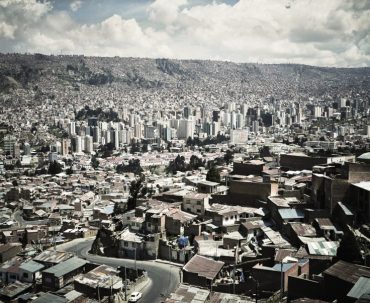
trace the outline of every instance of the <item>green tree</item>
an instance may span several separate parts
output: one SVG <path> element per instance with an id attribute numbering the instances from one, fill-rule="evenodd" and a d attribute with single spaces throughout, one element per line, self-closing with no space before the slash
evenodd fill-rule
<path id="1" fill-rule="evenodd" d="M 61 164 L 60 164 L 56 161 L 52 161 L 54 162 L 50 163 L 48 170 L 48 173 L 52 175 L 58 174 L 62 172 L 62 168 Z"/>
<path id="2" fill-rule="evenodd" d="M 101 157 L 104 158 L 111 157 L 113 153 L 113 151 L 115 147 L 113 143 L 111 142 L 106 144 L 102 146 L 101 145 L 99 152 L 101 153 Z"/>
<path id="3" fill-rule="evenodd" d="M 206 180 L 208 181 L 215 182 L 219 183 L 221 179 L 220 175 L 214 164 L 211 164 L 206 176 Z"/>
<path id="4" fill-rule="evenodd" d="M 139 198 L 142 188 L 144 184 L 145 179 L 144 175 L 141 175 L 139 179 L 132 181 L 130 185 L 129 196 L 127 204 L 127 209 L 128 211 L 136 208 L 137 200 Z"/>
<path id="5" fill-rule="evenodd" d="M 131 146 L 130 153 L 132 154 L 140 152 L 141 150 L 140 144 L 137 142 L 135 144 L 134 142 Z"/>
<path id="6" fill-rule="evenodd" d="M 25 227 L 24 232 L 21 239 L 20 238 L 21 245 L 22 243 L 22 248 L 25 249 L 28 243 L 28 233 L 26 228 Z"/>
<path id="7" fill-rule="evenodd" d="M 113 212 L 114 216 L 115 215 L 123 214 L 125 211 L 124 204 L 119 202 L 115 202 Z"/>
<path id="8" fill-rule="evenodd" d="M 73 174 L 73 170 L 71 165 L 67 170 L 66 168 L 66 174 L 68 175 L 72 175 Z"/>
<path id="9" fill-rule="evenodd" d="M 192 155 L 190 159 L 189 165 L 189 169 L 194 170 L 198 169 L 199 167 L 204 166 L 203 161 L 195 155 Z"/>
<path id="10" fill-rule="evenodd" d="M 95 171 L 99 166 L 100 163 L 96 156 L 94 156 L 96 155 L 92 156 L 91 161 L 91 165 L 93 169 L 94 167 Z"/>
<path id="11" fill-rule="evenodd" d="M 175 174 L 178 170 L 179 171 L 183 172 L 187 170 L 187 166 L 185 162 L 185 158 L 182 156 L 178 155 L 172 162 L 171 160 L 166 170 L 167 172 Z"/>
<path id="12" fill-rule="evenodd" d="M 227 165 L 228 163 L 228 165 L 232 162 L 234 155 L 233 157 L 233 152 L 231 150 L 227 150 L 224 156 L 224 159 Z"/>
<path id="13" fill-rule="evenodd" d="M 128 165 L 121 164 L 117 165 L 116 170 L 117 173 L 126 173 L 130 172 L 135 174 L 136 175 L 140 175 L 143 171 L 143 170 L 140 164 L 140 160 L 138 159 L 130 159 Z"/>
<path id="14" fill-rule="evenodd" d="M 268 146 L 263 146 L 260 150 L 260 156 L 263 157 L 270 157 L 272 156 L 270 151 L 270 147 Z"/>

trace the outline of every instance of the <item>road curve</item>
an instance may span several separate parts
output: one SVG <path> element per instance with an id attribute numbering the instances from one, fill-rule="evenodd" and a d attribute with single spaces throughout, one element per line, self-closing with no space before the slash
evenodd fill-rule
<path id="1" fill-rule="evenodd" d="M 151 281 L 143 290 L 143 297 L 141 302 L 146 303 L 154 303 L 161 302 L 164 298 L 164 296 L 174 291 L 180 281 L 180 267 L 172 265 L 160 263 L 153 261 L 136 261 L 136 267 L 146 270 Z M 114 267 L 122 266 L 133 267 L 135 266 L 135 261 L 130 259 L 122 259 L 92 255 L 88 253 L 90 249 L 93 239 L 88 240 L 74 241 L 58 246 L 58 250 L 61 250 L 75 253 L 76 255 L 94 263 L 101 264 L 105 264 Z"/>

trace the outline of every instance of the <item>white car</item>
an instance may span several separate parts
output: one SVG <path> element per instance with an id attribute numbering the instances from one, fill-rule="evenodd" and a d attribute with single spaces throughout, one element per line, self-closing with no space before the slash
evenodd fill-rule
<path id="1" fill-rule="evenodd" d="M 142 293 L 138 292 L 133 292 L 132 294 L 131 292 L 130 298 L 129 296 L 128 302 L 136 302 L 142 298 Z"/>

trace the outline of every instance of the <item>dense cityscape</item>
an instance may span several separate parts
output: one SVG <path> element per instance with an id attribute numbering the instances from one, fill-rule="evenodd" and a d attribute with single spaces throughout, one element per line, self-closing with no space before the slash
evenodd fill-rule
<path id="1" fill-rule="evenodd" d="M 278 65 L 244 64 L 216 61 L 120 58 L 4 54 L 0 56 L 1 91 L 0 128 L 1 153 L 0 158 L 0 300 L 4 302 L 137 302 L 317 302 L 368 302 L 370 293 L 370 135 L 369 105 L 370 68 L 327 68 L 290 64 Z"/>

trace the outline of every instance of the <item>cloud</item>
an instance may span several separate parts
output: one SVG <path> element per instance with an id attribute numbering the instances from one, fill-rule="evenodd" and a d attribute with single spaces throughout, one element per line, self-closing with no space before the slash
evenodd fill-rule
<path id="1" fill-rule="evenodd" d="M 188 1 L 184 0 L 170 0 L 172 1 L 164 0 L 156 0 L 148 7 L 149 19 L 152 21 L 166 25 L 169 25 L 176 21 L 180 7 L 186 5 Z"/>
<path id="2" fill-rule="evenodd" d="M 80 9 L 82 5 L 82 1 L 76 0 L 77 1 L 73 1 L 70 5 L 70 9 L 74 12 L 75 12 Z"/>
<path id="3" fill-rule="evenodd" d="M 112 12 L 111 16 L 104 20 L 83 24 L 72 18 L 69 12 L 54 10 L 49 2 L 39 2 L 35 0 L 0 0 L 0 51 L 9 51 L 59 53 L 112 56 L 159 57 L 230 60 L 238 62 L 297 63 L 326 66 L 370 66 L 370 6 L 368 0 L 301 0 L 291 1 L 289 7 L 286 0 L 240 0 L 234 4 L 218 2 L 207 3 L 182 0 L 156 0 L 146 7 L 147 19 L 143 24 L 132 18 L 125 18 Z M 79 14 L 83 13 L 84 6 L 79 8 Z"/>

